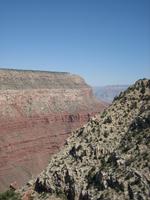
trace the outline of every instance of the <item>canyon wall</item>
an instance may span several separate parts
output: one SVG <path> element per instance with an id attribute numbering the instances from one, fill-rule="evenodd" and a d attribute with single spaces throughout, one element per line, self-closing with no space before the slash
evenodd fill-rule
<path id="1" fill-rule="evenodd" d="M 18 186 L 20 186 L 40 172 L 47 164 L 52 154 L 58 152 L 63 145 L 70 132 L 83 125 L 88 121 L 90 116 L 92 116 L 96 113 L 102 111 L 106 105 L 97 101 L 93 95 L 91 89 L 81 77 L 69 73 L 61 72 L 23 71 L 25 70 L 10 70 L 0 69 L 0 191 L 5 190 L 11 183 L 16 182 Z"/>
<path id="2" fill-rule="evenodd" d="M 25 187 L 24 187 L 17 191 L 23 196 L 22 200 L 65 200 L 146 200 L 150 199 L 150 117 L 150 79 L 141 79 L 127 89 L 114 99 L 113 103 L 102 113 L 91 118 L 88 123 L 81 128 L 75 131 L 67 140 L 63 149 L 52 158 L 46 168 L 38 175 L 36 180 L 30 180 Z"/>

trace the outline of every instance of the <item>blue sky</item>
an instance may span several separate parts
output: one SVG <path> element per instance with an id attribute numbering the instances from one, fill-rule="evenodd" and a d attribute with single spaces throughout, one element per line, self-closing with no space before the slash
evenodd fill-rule
<path id="1" fill-rule="evenodd" d="M 59 71 L 67 71 L 73 73 L 79 74 L 84 77 L 89 84 L 94 85 L 119 84 L 128 84 L 132 83 L 137 79 L 145 77 L 150 78 L 150 0 L 12 0 L 0 0 L 0 67 L 46 70 Z"/>

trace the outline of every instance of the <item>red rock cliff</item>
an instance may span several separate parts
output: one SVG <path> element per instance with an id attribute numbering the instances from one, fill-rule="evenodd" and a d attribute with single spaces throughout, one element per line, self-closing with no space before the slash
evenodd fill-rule
<path id="1" fill-rule="evenodd" d="M 100 103 L 95 99 L 89 86 L 85 83 L 83 79 L 78 76 L 67 73 L 47 72 L 28 71 L 16 70 L 5 70 L 1 69 L 0 72 L 0 191 L 5 190 L 12 182 L 16 181 L 19 186 L 23 184 L 41 171 L 47 164 L 50 158 L 50 155 L 57 152 L 63 145 L 65 140 L 70 132 L 75 129 L 86 123 L 90 116 L 102 110 L 106 106 Z"/>

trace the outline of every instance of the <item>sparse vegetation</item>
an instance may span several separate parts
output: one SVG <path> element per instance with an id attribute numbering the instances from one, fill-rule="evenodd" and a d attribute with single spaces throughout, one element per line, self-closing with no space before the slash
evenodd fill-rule
<path id="1" fill-rule="evenodd" d="M 147 93 L 141 94 L 141 83 L 142 79 L 128 90 L 119 96 L 120 100 L 113 103 L 108 109 L 104 111 L 102 115 L 98 115 L 90 120 L 88 124 L 84 126 L 84 130 L 81 135 L 75 134 L 67 140 L 67 144 L 62 152 L 61 152 L 51 161 L 46 170 L 46 171 L 39 176 L 40 183 L 54 193 L 60 189 L 60 184 L 63 192 L 62 199 L 67 198 L 64 200 L 103 199 L 113 199 L 117 200 L 119 199 L 123 200 L 128 199 L 148 199 L 150 190 L 149 181 L 149 166 L 150 160 L 149 153 L 150 145 L 149 147 L 150 139 L 150 123 L 149 106 L 150 102 L 144 98 Z M 142 88 L 147 84 L 147 80 L 144 80 Z M 126 99 L 124 105 L 121 104 L 122 99 Z M 49 177 L 45 183 L 43 181 L 45 177 Z M 59 175 L 54 178 L 55 172 Z M 140 93 L 142 98 L 138 98 Z M 56 163 L 58 167 L 56 169 Z M 38 200 L 43 200 L 39 198 Z"/>
<path id="2" fill-rule="evenodd" d="M 13 190 L 7 190 L 6 192 L 0 193 L 0 200 L 21 200 L 21 199 L 20 195 Z"/>
<path id="3" fill-rule="evenodd" d="M 103 118 L 107 115 L 107 111 L 106 113 L 105 109 L 101 115 L 101 118 Z"/>
<path id="4" fill-rule="evenodd" d="M 67 200 L 67 198 L 65 194 L 64 193 L 60 193 L 56 196 L 58 197 L 62 200 Z"/>

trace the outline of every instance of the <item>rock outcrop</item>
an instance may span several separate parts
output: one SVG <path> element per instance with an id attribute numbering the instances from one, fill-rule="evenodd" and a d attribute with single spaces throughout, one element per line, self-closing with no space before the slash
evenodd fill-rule
<path id="1" fill-rule="evenodd" d="M 85 126 L 72 133 L 72 136 L 68 138 L 64 148 L 57 155 L 53 156 L 47 168 L 34 180 L 21 190 L 22 196 L 30 189 L 30 196 L 34 199 L 44 199 L 48 200 L 52 194 L 57 196 L 60 198 L 70 200 L 115 200 L 146 200 L 150 199 L 150 80 L 143 79 L 138 81 L 132 86 L 115 98 L 111 106 L 102 113 L 97 115 L 90 120 Z"/>
<path id="2" fill-rule="evenodd" d="M 36 175 L 47 165 L 51 155 L 59 150 L 63 145 L 65 140 L 73 130 L 80 127 L 89 120 L 89 117 L 102 110 L 106 106 L 96 100 L 92 93 L 91 89 L 84 81 L 81 77 L 67 73 L 33 71 L 11 70 L 0 69 L 0 191 L 5 190 L 11 183 L 16 182 L 20 186 L 35 175 Z"/>

